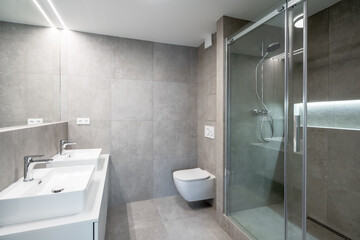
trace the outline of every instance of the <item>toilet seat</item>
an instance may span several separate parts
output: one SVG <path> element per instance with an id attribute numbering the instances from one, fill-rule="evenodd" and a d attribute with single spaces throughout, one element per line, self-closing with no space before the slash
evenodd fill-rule
<path id="1" fill-rule="evenodd" d="M 175 178 L 178 180 L 188 182 L 198 181 L 208 179 L 210 176 L 210 174 L 206 171 L 199 168 L 193 168 L 195 169 L 190 169 L 177 171 L 173 173 L 174 178 Z"/>

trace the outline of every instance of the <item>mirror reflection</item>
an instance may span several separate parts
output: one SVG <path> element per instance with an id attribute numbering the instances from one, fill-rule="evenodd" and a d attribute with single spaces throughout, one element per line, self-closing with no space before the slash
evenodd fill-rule
<path id="1" fill-rule="evenodd" d="M 0 2 L 0 106 L 0 127 L 8 127 L 22 125 L 54 122 L 60 120 L 60 52 L 60 30 L 49 28 L 45 18 L 41 14 L 32 1 L 16 0 L 6 0 Z"/>

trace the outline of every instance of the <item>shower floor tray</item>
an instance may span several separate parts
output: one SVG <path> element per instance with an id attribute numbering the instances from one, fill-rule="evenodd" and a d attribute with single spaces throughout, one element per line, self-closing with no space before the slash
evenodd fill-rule
<path id="1" fill-rule="evenodd" d="M 275 204 L 264 207 L 256 208 L 248 210 L 240 211 L 232 213 L 229 217 L 236 223 L 247 230 L 255 239 L 260 240 L 284 240 L 284 217 L 282 216 L 283 212 L 283 204 Z M 308 232 L 307 239 L 310 240 L 343 240 L 344 238 L 338 236 L 330 232 L 326 229 L 318 225 L 311 221 L 307 220 L 307 228 Z M 290 222 L 289 221 L 288 226 L 290 239 L 301 240 L 301 227 Z"/>

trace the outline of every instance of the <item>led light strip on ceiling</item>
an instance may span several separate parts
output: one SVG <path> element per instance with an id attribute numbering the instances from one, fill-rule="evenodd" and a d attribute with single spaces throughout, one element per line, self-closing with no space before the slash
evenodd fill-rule
<path id="1" fill-rule="evenodd" d="M 47 0 L 47 4 L 51 7 L 47 10 L 51 9 L 59 22 L 60 22 L 61 26 L 64 30 L 67 30 L 67 28 L 59 13 L 56 9 L 51 0 Z M 50 25 L 52 28 L 56 28 L 56 27 L 51 20 L 39 3 L 38 0 L 32 0 L 33 2 L 44 17 Z M 52 15 L 51 12 L 50 15 Z"/>
<path id="2" fill-rule="evenodd" d="M 37 7 L 44 17 L 48 22 L 51 26 L 53 28 L 55 28 L 54 24 L 52 22 L 45 12 L 42 8 L 37 1 L 38 0 L 33 0 L 33 2 Z"/>
<path id="3" fill-rule="evenodd" d="M 51 0 L 47 0 L 47 1 L 49 4 L 51 8 L 54 12 L 56 16 L 61 24 L 64 30 L 67 30 L 67 28 L 62 19 L 60 16 L 60 15 L 53 4 Z"/>

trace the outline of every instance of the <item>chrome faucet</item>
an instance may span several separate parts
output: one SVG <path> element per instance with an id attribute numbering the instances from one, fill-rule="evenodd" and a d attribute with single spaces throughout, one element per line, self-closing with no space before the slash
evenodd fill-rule
<path id="1" fill-rule="evenodd" d="M 65 148 L 70 145 L 76 145 L 76 142 L 71 142 L 71 140 L 67 139 L 63 139 L 65 140 L 60 140 L 60 151 L 59 155 L 65 155 Z"/>
<path id="2" fill-rule="evenodd" d="M 25 156 L 24 159 L 24 177 L 23 181 L 26 182 L 32 181 L 33 179 L 33 169 L 36 164 L 42 163 L 46 163 L 51 161 L 54 159 L 43 159 L 35 160 L 32 158 L 37 158 L 45 156 L 43 155 L 34 155 L 30 156 Z"/>

